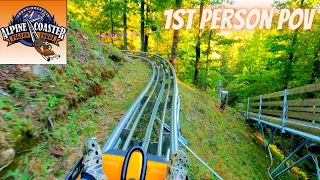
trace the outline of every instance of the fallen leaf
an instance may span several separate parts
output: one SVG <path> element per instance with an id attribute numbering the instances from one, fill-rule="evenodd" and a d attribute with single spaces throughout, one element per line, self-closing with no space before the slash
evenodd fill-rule
<path id="1" fill-rule="evenodd" d="M 62 152 L 65 151 L 65 148 L 62 146 L 59 147 L 59 148 Z"/>

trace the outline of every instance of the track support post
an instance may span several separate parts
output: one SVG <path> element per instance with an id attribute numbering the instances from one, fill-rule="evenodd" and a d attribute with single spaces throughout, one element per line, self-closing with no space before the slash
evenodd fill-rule
<path id="1" fill-rule="evenodd" d="M 273 141 L 275 135 L 277 131 L 277 128 L 274 128 L 274 130 L 267 144 L 265 144 L 265 148 L 269 148 L 268 147 Z"/>
<path id="2" fill-rule="evenodd" d="M 247 109 L 246 114 L 246 120 L 250 119 L 249 118 L 249 114 L 247 113 L 249 113 L 250 101 L 250 96 L 248 99 Z"/>
<path id="3" fill-rule="evenodd" d="M 308 153 L 307 155 L 303 157 L 288 167 L 273 177 L 275 179 L 279 177 L 285 173 L 286 172 L 292 169 L 293 167 L 309 158 L 310 156 Z"/>
<path id="4" fill-rule="evenodd" d="M 262 93 L 260 96 L 259 108 L 258 117 L 258 124 L 260 127 L 261 123 L 261 116 L 262 102 Z"/>
<path id="5" fill-rule="evenodd" d="M 313 114 L 315 114 L 316 106 L 313 106 L 314 112 L 313 110 Z M 315 120 L 312 120 L 312 123 L 315 123 Z"/>
<path id="6" fill-rule="evenodd" d="M 318 157 L 312 157 L 316 165 L 317 175 L 318 176 L 318 180 L 320 180 L 320 172 L 318 160 Z"/>
<path id="7" fill-rule="evenodd" d="M 277 176 L 277 177 L 281 175 L 285 172 L 289 170 L 291 170 L 287 168 L 285 171 L 283 171 L 280 173 L 279 174 L 275 175 L 280 169 L 282 167 L 286 164 L 286 162 L 290 160 L 297 152 L 303 148 L 308 141 L 308 140 L 305 141 L 298 146 L 283 162 L 270 174 L 273 176 L 274 179 L 276 175 Z M 302 160 L 301 158 L 299 162 L 302 162 L 303 158 Z M 294 165 L 298 164 L 299 163 L 294 163 Z"/>
<path id="8" fill-rule="evenodd" d="M 286 120 L 287 120 L 287 98 L 288 90 L 286 89 L 285 88 L 284 93 L 283 105 L 282 120 L 282 124 L 281 133 L 284 133 L 284 129 Z"/>

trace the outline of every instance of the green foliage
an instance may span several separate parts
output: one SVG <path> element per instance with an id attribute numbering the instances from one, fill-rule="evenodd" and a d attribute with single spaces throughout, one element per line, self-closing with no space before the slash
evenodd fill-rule
<path id="1" fill-rule="evenodd" d="M 68 43 L 71 47 L 72 46 L 76 48 L 71 49 L 75 51 L 75 53 L 80 53 L 81 52 L 81 48 L 80 44 L 75 36 L 72 36 L 68 38 Z"/>
<path id="2" fill-rule="evenodd" d="M 10 85 L 9 87 L 13 90 L 14 94 L 14 95 L 17 99 L 23 92 L 23 88 L 20 83 L 20 82 L 14 79 L 11 79 Z"/>
<path id="3" fill-rule="evenodd" d="M 31 178 L 31 177 L 24 175 L 23 175 L 19 169 L 14 169 L 16 170 L 9 173 L 5 176 L 3 177 L 6 178 L 18 179 L 25 180 L 30 180 Z"/>
<path id="4" fill-rule="evenodd" d="M 49 95 L 48 107 L 49 106 L 51 108 L 56 106 L 58 100 L 55 96 Z"/>
<path id="5" fill-rule="evenodd" d="M 260 94 L 264 94 L 283 90 L 285 88 L 291 88 L 301 86 L 318 82 L 319 76 L 317 74 L 318 70 L 319 52 L 319 37 L 318 39 L 319 31 L 318 26 L 319 20 L 316 19 L 313 30 L 308 31 L 298 30 L 294 32 L 286 30 L 279 31 L 273 30 L 260 30 L 248 35 L 243 43 L 234 46 L 238 52 L 238 55 L 234 57 L 227 56 L 230 62 L 227 64 L 233 69 L 228 69 L 224 72 L 231 75 L 226 77 L 226 81 L 227 85 L 226 89 L 230 91 L 231 98 L 231 102 L 238 101 L 238 102 L 243 101 L 248 97 L 252 97 Z"/>
<path id="6" fill-rule="evenodd" d="M 79 25 L 78 21 L 70 21 L 70 26 L 67 28 L 70 28 L 74 30 L 79 29 L 80 29 L 80 23 Z"/>
<path id="7" fill-rule="evenodd" d="M 9 112 L 5 114 L 4 117 L 6 119 L 11 119 L 12 118 L 12 114 L 13 113 Z"/>
<path id="8" fill-rule="evenodd" d="M 272 30 L 257 30 L 253 32 L 245 31 L 238 31 L 231 33 L 214 30 L 210 41 L 208 27 L 200 33 L 201 39 L 201 56 L 199 68 L 199 84 L 196 86 L 201 89 L 207 87 L 211 90 L 217 92 L 218 81 L 222 81 L 222 85 L 223 89 L 230 91 L 230 102 L 240 102 L 249 96 L 253 96 L 263 93 L 267 93 L 281 90 L 287 88 L 301 86 L 307 84 L 318 82 L 320 75 L 317 63 L 316 53 L 319 42 L 319 19 L 316 15 L 312 30 L 308 31 L 298 30 L 296 33 L 288 29 L 286 24 L 283 30 L 270 29 Z M 114 27 L 114 33 L 123 34 L 123 13 L 127 13 L 128 33 L 139 32 L 140 26 L 140 7 L 140 1 L 136 0 L 120 1 L 116 0 L 108 1 L 84 1 L 72 0 L 69 7 L 68 16 L 70 20 L 78 20 L 79 23 L 72 23 L 73 27 L 85 26 L 97 34 L 102 33 L 111 33 L 111 27 Z M 150 31 L 150 26 L 157 25 L 159 29 L 159 54 L 169 59 L 171 58 L 172 39 L 173 31 L 164 30 L 165 20 L 163 14 L 164 10 L 168 9 L 177 8 L 179 6 L 186 8 L 194 8 L 199 6 L 200 2 L 204 3 L 204 7 L 208 8 L 210 3 L 222 5 L 233 4 L 233 1 L 185 0 L 187 1 L 178 1 L 177 7 L 174 1 L 151 1 L 151 19 L 145 19 L 146 29 L 146 35 L 149 35 L 149 52 L 155 52 L 156 34 Z M 192 29 L 187 31 L 183 30 L 179 30 L 179 40 L 176 70 L 179 79 L 188 84 L 192 84 L 195 70 L 195 48 L 198 31 L 199 19 L 196 13 L 193 20 Z M 286 8 L 293 9 L 301 6 L 301 0 L 291 0 L 287 1 L 275 1 L 273 5 L 277 8 Z M 140 37 L 128 36 L 128 49 L 140 50 Z M 112 38 L 115 42 L 115 47 L 121 48 L 123 44 L 123 36 L 115 37 L 111 38 L 110 36 L 102 38 L 105 42 L 111 44 Z M 311 8 L 319 2 L 315 0 L 303 2 L 303 8 Z M 212 43 L 209 51 L 208 64 L 209 66 L 206 71 L 206 58 L 208 40 Z M 277 19 L 279 15 L 276 13 L 272 27 L 276 27 Z M 293 39 L 297 32 L 297 40 L 293 46 Z M 100 52 L 103 50 L 93 47 Z M 293 59 L 288 58 L 293 54 Z M 208 76 L 205 75 L 207 70 Z M 205 80 L 207 78 L 207 85 Z"/>
<path id="9" fill-rule="evenodd" d="M 4 103 L 2 99 L 0 99 L 0 108 L 3 108 L 4 107 Z"/>

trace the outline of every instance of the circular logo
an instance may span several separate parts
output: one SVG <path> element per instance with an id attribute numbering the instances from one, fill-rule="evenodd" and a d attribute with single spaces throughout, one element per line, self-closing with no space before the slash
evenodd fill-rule
<path id="1" fill-rule="evenodd" d="M 29 6 L 22 9 L 15 15 L 11 24 L 17 24 L 27 22 L 28 28 L 30 32 L 30 38 L 25 38 L 20 40 L 21 43 L 27 46 L 32 47 L 33 47 L 33 40 L 31 36 L 33 36 L 36 32 L 33 27 L 33 24 L 36 22 L 40 23 L 44 23 L 56 25 L 53 15 L 52 17 L 49 12 L 43 8 L 38 6 Z"/>

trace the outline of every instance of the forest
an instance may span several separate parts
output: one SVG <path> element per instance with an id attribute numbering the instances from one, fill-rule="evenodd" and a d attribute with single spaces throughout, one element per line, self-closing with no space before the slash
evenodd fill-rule
<path id="1" fill-rule="evenodd" d="M 318 82 L 320 77 L 320 64 L 319 53 L 320 49 L 319 26 L 320 19 L 317 11 L 311 30 L 303 30 L 303 27 L 295 30 L 290 30 L 285 23 L 284 28 L 279 30 L 273 25 L 271 29 L 263 30 L 222 30 L 206 28 L 199 30 L 200 14 L 195 14 L 193 26 L 190 30 L 165 30 L 166 19 L 164 13 L 165 9 L 199 8 L 201 13 L 204 8 L 222 8 L 231 6 L 236 2 L 230 1 L 188 0 L 165 1 L 137 0 L 84 1 L 71 0 L 69 4 L 68 19 L 78 21 L 81 26 L 88 27 L 108 43 L 119 49 L 140 50 L 159 54 L 170 60 L 175 67 L 179 80 L 203 90 L 215 93 L 220 90 L 229 90 L 230 103 L 234 104 L 246 101 L 247 97 L 274 92 L 289 88 L 301 86 Z M 318 7 L 319 0 L 289 0 L 287 1 L 276 1 L 271 5 L 277 9 L 292 9 L 301 8 L 312 9 Z M 117 34 L 111 36 L 107 34 Z"/>

